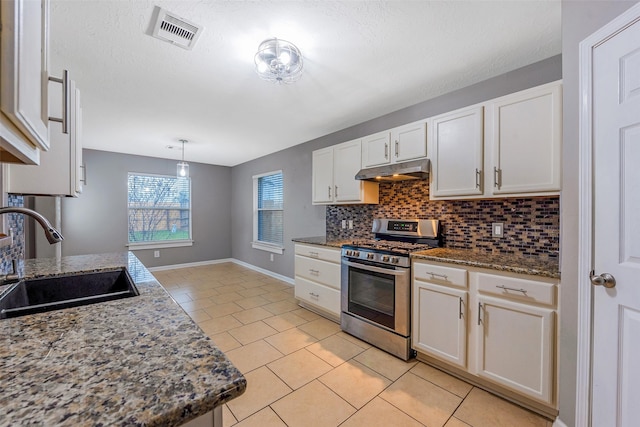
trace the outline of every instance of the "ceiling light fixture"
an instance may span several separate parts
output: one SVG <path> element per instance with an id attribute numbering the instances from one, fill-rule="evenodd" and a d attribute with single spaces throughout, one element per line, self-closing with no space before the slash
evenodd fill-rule
<path id="1" fill-rule="evenodd" d="M 184 146 L 188 141 L 184 139 L 182 139 L 178 140 L 182 143 L 182 161 L 178 162 L 177 165 L 177 177 L 180 178 L 188 178 L 189 176 L 189 164 L 184 161 Z"/>
<path id="2" fill-rule="evenodd" d="M 300 50 L 293 44 L 287 41 L 274 38 L 263 41 L 259 46 L 258 51 L 254 58 L 257 73 L 262 79 L 276 83 L 291 83 L 296 81 L 301 77 L 303 68 L 303 59 Z"/>

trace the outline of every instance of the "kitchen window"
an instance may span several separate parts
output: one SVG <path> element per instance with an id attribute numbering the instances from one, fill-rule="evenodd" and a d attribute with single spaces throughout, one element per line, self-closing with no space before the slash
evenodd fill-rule
<path id="1" fill-rule="evenodd" d="M 280 254 L 284 252 L 283 241 L 283 176 L 282 171 L 277 171 L 253 176 L 254 223 L 253 228 L 253 238 L 252 247 L 258 249 Z"/>
<path id="2" fill-rule="evenodd" d="M 169 176 L 146 174 L 128 173 L 128 245 L 130 249 L 149 249 L 171 247 L 192 246 L 191 225 L 191 182 L 189 178 L 178 178 L 174 176 Z"/>

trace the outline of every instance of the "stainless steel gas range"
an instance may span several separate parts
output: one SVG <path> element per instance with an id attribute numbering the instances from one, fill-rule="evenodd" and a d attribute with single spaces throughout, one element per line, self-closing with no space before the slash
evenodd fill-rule
<path id="1" fill-rule="evenodd" d="M 410 253 L 441 246 L 440 224 L 438 220 L 428 220 L 374 219 L 372 230 L 376 239 L 355 241 L 342 247 L 341 282 L 341 327 L 344 331 L 384 350 L 404 360 L 411 358 L 413 354 L 411 347 L 411 266 Z"/>

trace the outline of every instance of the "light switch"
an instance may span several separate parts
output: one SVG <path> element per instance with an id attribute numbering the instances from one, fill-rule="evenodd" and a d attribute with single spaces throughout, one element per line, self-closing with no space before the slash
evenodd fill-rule
<path id="1" fill-rule="evenodd" d="M 492 223 L 492 237 L 503 237 L 504 235 L 504 228 L 503 223 Z"/>
<path id="2" fill-rule="evenodd" d="M 341 222 L 342 229 L 346 229 L 347 227 L 347 221 L 343 219 Z"/>
<path id="3" fill-rule="evenodd" d="M 160 256 L 160 252 L 159 250 L 155 250 L 154 252 L 154 256 L 155 258 L 159 258 Z"/>
<path id="4" fill-rule="evenodd" d="M 348 227 L 349 229 L 353 229 L 353 220 L 348 220 Z"/>

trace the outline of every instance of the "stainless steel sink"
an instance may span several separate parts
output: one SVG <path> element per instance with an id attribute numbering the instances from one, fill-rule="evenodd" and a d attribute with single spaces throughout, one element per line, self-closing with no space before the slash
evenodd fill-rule
<path id="1" fill-rule="evenodd" d="M 0 299 L 0 319 L 11 318 L 31 314 L 126 298 L 140 295 L 125 267 L 117 270 L 33 279 L 22 280 L 13 285 Z"/>

